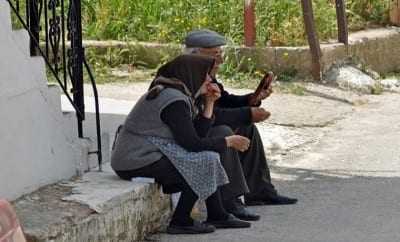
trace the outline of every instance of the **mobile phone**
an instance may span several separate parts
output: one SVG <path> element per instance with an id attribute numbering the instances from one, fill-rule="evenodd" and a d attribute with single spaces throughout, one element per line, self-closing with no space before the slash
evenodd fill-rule
<path id="1" fill-rule="evenodd" d="M 264 90 L 268 89 L 271 86 L 274 79 L 274 73 L 271 71 L 268 72 L 264 75 L 263 80 L 265 80 L 265 83 L 263 87 Z"/>
<path id="2" fill-rule="evenodd" d="M 267 89 L 271 86 L 274 79 L 274 73 L 270 71 L 266 73 L 261 80 L 253 95 L 252 101 L 253 103 L 254 104 L 259 101 L 259 96 L 262 90 L 266 90 Z"/>

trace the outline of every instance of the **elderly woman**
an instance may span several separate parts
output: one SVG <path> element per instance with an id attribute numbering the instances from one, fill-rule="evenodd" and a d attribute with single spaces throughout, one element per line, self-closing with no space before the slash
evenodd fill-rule
<path id="1" fill-rule="evenodd" d="M 213 109 L 214 103 L 220 96 L 219 89 L 211 81 L 209 74 L 214 65 L 214 60 L 208 57 L 193 55 L 183 55 L 176 58 L 159 69 L 156 79 L 152 82 L 150 90 L 141 97 L 128 116 L 117 140 L 112 154 L 111 165 L 117 175 L 124 179 L 129 180 L 135 177 L 144 177 L 155 178 L 156 182 L 161 184 L 165 193 L 182 192 L 167 230 L 168 233 L 177 234 L 192 233 L 209 233 L 215 231 L 215 228 L 238 228 L 249 227 L 250 223 L 239 220 L 225 211 L 221 201 L 219 187 L 229 182 L 226 174 L 221 164 L 218 152 L 229 147 L 240 150 L 248 149 L 249 141 L 243 137 L 235 135 L 209 138 L 206 135 L 213 122 Z M 191 210 L 198 199 L 206 200 L 207 218 L 206 224 L 195 221 L 190 217 Z M 194 104 L 201 99 L 201 110 Z"/>

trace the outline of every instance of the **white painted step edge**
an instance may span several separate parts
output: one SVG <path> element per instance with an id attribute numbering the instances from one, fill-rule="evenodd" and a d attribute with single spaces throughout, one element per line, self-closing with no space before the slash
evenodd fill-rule
<path id="1" fill-rule="evenodd" d="M 13 30 L 11 34 L 11 38 L 13 39 L 15 44 L 23 55 L 29 57 L 30 57 L 30 38 L 28 33 L 25 29 L 22 29 L 18 30 Z"/>
<path id="2" fill-rule="evenodd" d="M 2 25 L 0 28 L 5 28 L 3 29 L 7 32 L 10 32 L 12 27 L 11 24 L 11 9 L 7 0 L 0 0 L 0 25 Z"/>

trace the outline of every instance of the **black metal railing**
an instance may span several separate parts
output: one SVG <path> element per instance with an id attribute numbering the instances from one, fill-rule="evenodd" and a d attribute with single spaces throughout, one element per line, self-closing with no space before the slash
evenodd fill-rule
<path id="1" fill-rule="evenodd" d="M 19 23 L 28 31 L 30 38 L 30 54 L 33 56 L 42 55 L 45 61 L 48 70 L 53 78 L 57 81 L 65 95 L 75 110 L 77 118 L 78 136 L 83 139 L 83 122 L 85 118 L 84 89 L 84 70 L 86 69 L 89 80 L 92 86 L 95 100 L 96 118 L 97 150 L 88 152 L 91 154 L 97 154 L 98 158 L 99 169 L 102 170 L 102 155 L 101 146 L 100 123 L 99 106 L 97 89 L 91 69 L 86 61 L 82 41 L 82 31 L 81 0 L 7 0 Z M 68 85 L 71 85 L 70 92 L 68 90 Z"/>

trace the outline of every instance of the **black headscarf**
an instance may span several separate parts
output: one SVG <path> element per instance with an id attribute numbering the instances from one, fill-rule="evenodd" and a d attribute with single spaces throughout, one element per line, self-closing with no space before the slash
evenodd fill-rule
<path id="1" fill-rule="evenodd" d="M 173 60 L 160 67 L 157 73 L 156 77 L 151 84 L 149 89 L 150 89 L 148 97 L 150 99 L 154 98 L 166 87 L 173 88 L 177 89 L 181 91 L 186 95 L 190 97 L 194 100 L 194 96 L 198 91 L 206 78 L 206 76 L 212 69 L 214 65 L 215 60 L 213 58 L 205 56 L 191 54 L 189 55 L 181 55 L 177 57 Z"/>

